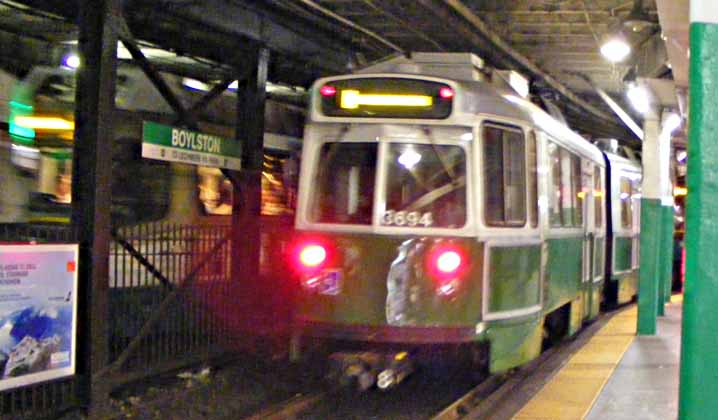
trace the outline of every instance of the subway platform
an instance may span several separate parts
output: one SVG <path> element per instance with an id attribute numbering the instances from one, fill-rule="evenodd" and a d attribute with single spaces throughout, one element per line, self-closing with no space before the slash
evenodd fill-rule
<path id="1" fill-rule="evenodd" d="M 674 295 L 665 308 L 665 316 L 658 317 L 658 330 L 656 336 L 636 336 L 637 307 L 633 305 L 619 311 L 588 340 L 586 344 L 567 361 L 512 418 L 518 420 L 655 420 L 676 419 L 678 414 L 678 396 L 682 303 L 682 295 Z"/>

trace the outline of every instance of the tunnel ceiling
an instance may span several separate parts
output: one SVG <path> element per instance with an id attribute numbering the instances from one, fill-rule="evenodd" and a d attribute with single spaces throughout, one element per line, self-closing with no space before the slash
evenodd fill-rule
<path id="1" fill-rule="evenodd" d="M 234 66 L 241 65 L 243 55 L 258 43 L 269 46 L 273 56 L 270 77 L 273 81 L 307 86 L 315 77 L 343 72 L 393 55 L 418 51 L 474 52 L 497 68 L 517 70 L 530 78 L 536 91 L 551 94 L 564 110 L 571 125 L 578 131 L 593 137 L 615 137 L 635 146 L 636 140 L 599 98 L 587 80 L 605 90 L 628 109 L 623 100 L 624 79 L 639 70 L 639 76 L 671 77 L 665 60 L 654 59 L 659 31 L 655 0 L 642 1 L 647 19 L 656 23 L 632 37 L 635 60 L 621 65 L 611 64 L 600 55 L 599 46 L 603 37 L 613 32 L 630 13 L 634 2 L 621 0 L 238 0 L 133 0 L 124 2 L 127 21 L 134 35 L 147 46 L 161 47 L 173 54 L 159 54 L 151 59 L 168 70 L 209 80 L 224 78 Z M 36 63 L 58 63 L 63 53 L 72 48 L 76 39 L 76 2 L 64 0 L 29 0 L 20 2 L 0 0 L 0 65 L 19 74 Z"/>

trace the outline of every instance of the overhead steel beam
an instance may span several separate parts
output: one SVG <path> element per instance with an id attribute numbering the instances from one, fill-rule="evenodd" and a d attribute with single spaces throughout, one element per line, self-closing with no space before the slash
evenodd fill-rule
<path id="1" fill-rule="evenodd" d="M 181 50 L 182 42 L 192 44 L 192 39 L 182 38 L 181 31 L 200 29 L 207 33 L 218 33 L 232 36 L 231 44 L 212 45 L 204 44 L 205 48 L 226 50 L 230 45 L 232 50 L 246 47 L 245 42 L 261 44 L 270 49 L 274 56 L 289 57 L 292 62 L 297 62 L 301 74 L 304 66 L 319 69 L 325 73 L 344 71 L 352 58 L 353 51 L 350 45 L 333 37 L 328 33 L 295 21 L 293 25 L 269 10 L 250 5 L 247 1 L 206 0 L 173 5 L 166 2 L 157 2 L 153 0 L 136 0 L 131 2 L 124 1 L 131 9 L 126 17 L 132 27 L 135 19 L 134 12 L 145 13 L 150 10 L 154 10 L 171 19 L 177 19 L 184 25 L 179 32 L 180 39 L 169 40 L 162 36 L 165 27 L 153 22 L 140 28 L 133 27 L 134 35 L 139 39 L 147 39 L 146 33 L 154 34 L 154 40 L 161 46 L 166 48 L 168 44 Z M 74 3 L 63 0 L 21 0 L 28 6 L 62 16 L 73 22 L 78 14 Z"/>
<path id="2" fill-rule="evenodd" d="M 508 61 L 512 67 L 518 67 L 530 73 L 534 77 L 542 81 L 561 95 L 595 117 L 605 120 L 615 121 L 610 115 L 579 97 L 559 81 L 544 71 L 526 57 L 517 51 L 497 35 L 477 16 L 459 0 L 442 0 L 442 5 L 447 6 L 465 20 L 477 34 L 477 43 L 482 43 L 487 40 L 506 57 L 503 61 Z M 435 0 L 419 0 L 420 3 L 436 13 L 447 22 L 454 20 L 449 10 L 438 6 Z"/>
<path id="3" fill-rule="evenodd" d="M 309 35 L 275 22 L 269 12 L 259 12 L 239 2 L 230 2 L 219 0 L 204 0 L 200 2 L 187 3 L 172 11 L 174 14 L 188 17 L 207 26 L 208 29 L 217 29 L 237 36 L 241 36 L 260 43 L 275 51 L 292 54 L 300 51 L 304 54 L 313 56 L 318 54 L 328 63 L 343 67 L 350 61 L 351 57 L 350 51 L 332 44 L 311 39 Z"/>

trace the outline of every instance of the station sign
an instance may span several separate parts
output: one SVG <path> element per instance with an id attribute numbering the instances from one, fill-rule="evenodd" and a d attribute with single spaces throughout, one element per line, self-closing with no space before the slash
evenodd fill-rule
<path id="1" fill-rule="evenodd" d="M 208 167 L 224 168 L 232 170 L 241 170 L 241 145 L 236 140 L 223 138 L 218 136 L 152 122 L 146 121 L 143 124 L 142 147 L 142 157 L 159 160 L 176 162 Z"/>
<path id="2" fill-rule="evenodd" d="M 40 245 L 0 245 L 0 391 L 11 389 L 75 374 L 76 344 L 78 268 L 78 244 L 44 244 Z"/>

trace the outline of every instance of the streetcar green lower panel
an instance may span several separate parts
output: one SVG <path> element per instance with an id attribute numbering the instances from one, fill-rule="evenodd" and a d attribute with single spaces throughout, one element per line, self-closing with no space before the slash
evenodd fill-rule
<path id="1" fill-rule="evenodd" d="M 631 237 L 616 237 L 614 240 L 614 247 L 613 252 L 614 256 L 613 263 L 614 273 L 622 272 L 631 269 L 632 261 L 632 246 L 633 242 Z"/>
<path id="2" fill-rule="evenodd" d="M 578 332 L 581 328 L 583 324 L 584 319 L 588 310 L 586 300 L 586 295 L 582 293 L 583 294 L 579 294 L 577 298 L 571 302 L 570 307 L 569 315 L 568 336 L 572 336 Z"/>
<path id="3" fill-rule="evenodd" d="M 569 238 L 551 239 L 547 240 L 548 248 L 548 258 L 545 275 L 547 279 L 547 290 L 545 290 L 545 300 L 544 311 L 548 313 L 576 298 L 581 291 L 582 258 L 583 250 L 583 240 L 580 236 L 575 238 Z"/>
<path id="4" fill-rule="evenodd" d="M 540 305 L 540 267 L 541 249 L 540 244 L 535 245 L 501 246 L 489 245 L 489 274 L 487 279 L 488 285 L 488 314 L 502 313 L 508 313 Z"/>
<path id="5" fill-rule="evenodd" d="M 296 315 L 303 320 L 329 323 L 338 325 L 444 327 L 474 327 L 480 319 L 482 299 L 483 245 L 472 238 L 453 239 L 433 238 L 413 238 L 364 234 L 331 234 L 315 233 L 308 237 L 319 238 L 331 248 L 332 263 L 322 272 L 306 276 L 301 280 L 306 286 L 307 279 L 316 276 L 316 283 L 325 281 L 329 276 L 333 276 L 332 285 L 311 290 L 301 287 Z M 457 245 L 464 251 L 468 265 L 462 276 L 451 286 L 453 291 L 444 295 L 436 292 L 441 282 L 427 273 L 428 255 L 432 250 L 447 244 Z"/>
<path id="6" fill-rule="evenodd" d="M 594 239 L 593 266 L 593 272 L 592 281 L 599 278 L 604 276 L 605 266 L 605 238 L 602 237 Z"/>
<path id="7" fill-rule="evenodd" d="M 618 282 L 618 304 L 629 303 L 638 294 L 638 270 L 633 270 L 628 272 L 614 275 L 611 281 Z"/>
<path id="8" fill-rule="evenodd" d="M 538 317 L 518 322 L 497 322 L 492 324 L 487 331 L 490 342 L 490 361 L 489 368 L 492 373 L 502 372 L 529 362 L 540 355 L 542 342 L 543 318 Z"/>
<path id="9" fill-rule="evenodd" d="M 599 315 L 600 311 L 601 300 L 603 295 L 602 291 L 603 287 L 603 281 L 599 281 L 592 284 L 591 291 L 591 300 L 589 313 L 587 319 L 594 319 Z"/>

